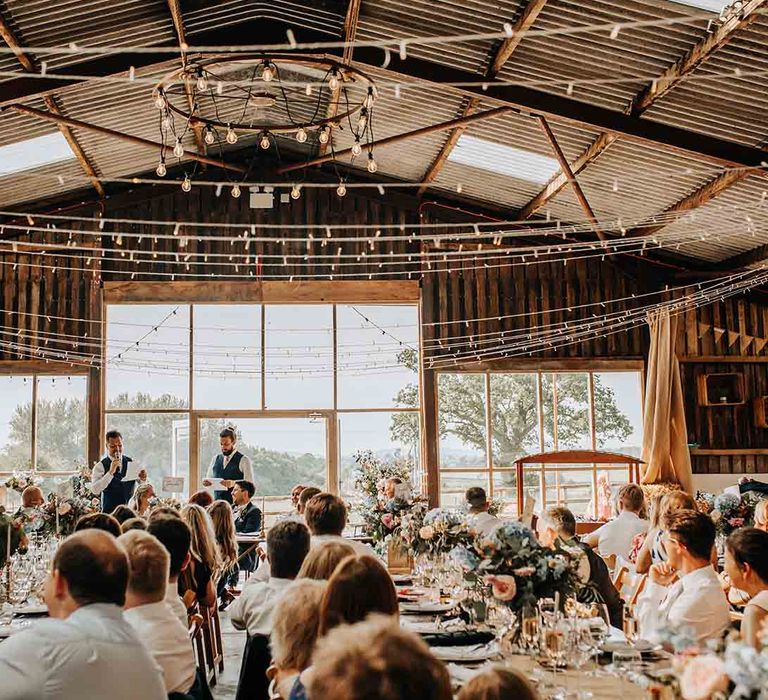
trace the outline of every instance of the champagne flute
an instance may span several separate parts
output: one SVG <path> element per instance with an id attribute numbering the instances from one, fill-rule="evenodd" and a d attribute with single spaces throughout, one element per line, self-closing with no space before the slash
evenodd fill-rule
<path id="1" fill-rule="evenodd" d="M 533 606 L 525 606 L 522 613 L 522 626 L 521 635 L 524 647 L 528 652 L 533 652 L 537 641 L 539 637 L 540 622 L 538 612 Z"/>

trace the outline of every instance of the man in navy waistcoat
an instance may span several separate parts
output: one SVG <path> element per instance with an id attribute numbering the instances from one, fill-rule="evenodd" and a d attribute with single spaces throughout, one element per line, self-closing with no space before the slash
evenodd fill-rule
<path id="1" fill-rule="evenodd" d="M 220 442 L 221 452 L 215 456 L 210 465 L 205 478 L 202 482 L 204 486 L 211 486 L 211 478 L 222 479 L 223 490 L 214 490 L 214 498 L 224 500 L 233 503 L 231 491 L 236 481 L 245 480 L 253 483 L 253 473 L 250 459 L 236 449 L 236 432 L 234 427 L 228 426 L 220 432 Z"/>
<path id="2" fill-rule="evenodd" d="M 94 465 L 91 477 L 91 490 L 94 494 L 101 497 L 101 507 L 103 512 L 110 513 L 119 505 L 127 505 L 134 492 L 136 480 L 126 480 L 128 466 L 132 459 L 123 453 L 123 444 L 121 432 L 115 430 L 111 430 L 106 433 L 106 442 L 107 452 L 103 459 Z M 138 474 L 139 481 L 144 481 L 148 476 L 143 468 Z"/>

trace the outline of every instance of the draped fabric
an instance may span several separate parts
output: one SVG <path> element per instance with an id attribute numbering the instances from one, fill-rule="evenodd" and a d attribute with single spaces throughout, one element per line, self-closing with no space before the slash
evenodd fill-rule
<path id="1" fill-rule="evenodd" d="M 667 309 L 647 313 L 650 333 L 650 346 L 647 371 L 644 413 L 644 429 L 642 459 L 645 463 L 641 482 L 645 484 L 672 482 L 679 483 L 685 491 L 692 493 L 692 471 L 689 450 L 679 363 L 675 353 L 677 319 L 670 316 Z"/>

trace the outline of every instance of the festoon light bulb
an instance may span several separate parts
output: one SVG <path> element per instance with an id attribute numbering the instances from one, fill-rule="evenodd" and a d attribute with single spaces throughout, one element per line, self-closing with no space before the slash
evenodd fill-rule
<path id="1" fill-rule="evenodd" d="M 336 190 L 337 195 L 340 197 L 344 197 L 347 193 L 347 189 L 343 181 L 338 186 Z"/>
<path id="2" fill-rule="evenodd" d="M 362 147 L 359 140 L 357 139 L 356 138 L 352 146 L 351 151 L 354 156 L 359 156 L 362 152 Z"/>
<path id="3" fill-rule="evenodd" d="M 378 166 L 374 158 L 372 153 L 369 153 L 368 158 L 367 169 L 369 173 L 374 173 L 378 170 Z"/>
<path id="4" fill-rule="evenodd" d="M 164 160 L 161 159 L 156 169 L 156 175 L 159 177 L 164 177 L 167 173 L 167 169 Z"/>
<path id="5" fill-rule="evenodd" d="M 265 150 L 269 149 L 270 145 L 270 140 L 268 132 L 263 132 L 259 142 L 260 147 Z"/>
<path id="6" fill-rule="evenodd" d="M 215 134 L 213 129 L 209 125 L 204 132 L 204 142 L 209 145 L 214 144 L 215 140 Z"/>
<path id="7" fill-rule="evenodd" d="M 271 64 L 267 60 L 264 64 L 262 75 L 262 79 L 266 82 L 271 82 L 274 77 L 274 69 Z"/>
<path id="8" fill-rule="evenodd" d="M 331 74 L 329 78 L 329 85 L 330 89 L 334 91 L 338 89 L 340 85 L 339 75 L 336 69 L 334 69 Z"/>
<path id="9" fill-rule="evenodd" d="M 231 196 L 236 199 L 240 197 L 241 195 L 241 190 L 238 184 L 234 184 L 231 191 Z"/>
<path id="10" fill-rule="evenodd" d="M 188 175 L 185 175 L 184 179 L 181 186 L 183 191 L 188 193 L 191 189 L 192 185 L 191 180 Z"/>
<path id="11" fill-rule="evenodd" d="M 300 127 L 295 134 L 297 142 L 302 143 L 306 143 L 308 136 L 306 130 L 302 127 Z"/>
<path id="12" fill-rule="evenodd" d="M 231 126 L 228 126 L 225 138 L 226 142 L 231 145 L 235 144 L 237 142 L 238 138 L 237 134 Z"/>
<path id="13" fill-rule="evenodd" d="M 173 149 L 173 153 L 175 156 L 181 158 L 184 154 L 184 148 L 182 142 L 180 138 L 178 138 L 175 144 Z"/>
<path id="14" fill-rule="evenodd" d="M 201 71 L 198 75 L 196 84 L 199 91 L 205 91 L 208 86 L 208 82 L 205 76 Z"/>
<path id="15" fill-rule="evenodd" d="M 329 142 L 330 136 L 330 129 L 328 126 L 324 126 L 319 130 L 318 139 L 320 143 L 325 144 Z"/>
<path id="16" fill-rule="evenodd" d="M 292 188 L 290 193 L 290 197 L 295 200 L 299 199 L 301 195 L 301 193 L 300 189 L 298 185 L 294 184 Z"/>
<path id="17" fill-rule="evenodd" d="M 162 90 L 158 90 L 156 94 L 154 103 L 157 109 L 163 109 L 166 105 L 166 101 Z"/>

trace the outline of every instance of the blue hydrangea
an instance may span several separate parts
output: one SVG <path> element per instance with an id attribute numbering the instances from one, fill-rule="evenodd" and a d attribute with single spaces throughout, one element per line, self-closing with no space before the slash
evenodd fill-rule
<path id="1" fill-rule="evenodd" d="M 726 515 L 739 506 L 741 502 L 741 498 L 734 494 L 728 493 L 724 493 L 716 496 L 714 503 L 714 507 L 724 515 Z"/>
<path id="2" fill-rule="evenodd" d="M 519 522 L 515 521 L 509 521 L 503 523 L 495 528 L 488 538 L 494 543 L 500 546 L 516 539 L 521 541 L 527 538 L 529 542 L 534 540 L 534 535 L 531 529 Z"/>
<path id="3" fill-rule="evenodd" d="M 466 548 L 461 546 L 455 546 L 449 553 L 449 559 L 465 571 L 476 571 L 480 563 L 480 559 L 477 555 Z"/>
<path id="4" fill-rule="evenodd" d="M 754 692 L 768 685 L 768 656 L 756 650 L 751 646 L 743 643 L 732 643 L 727 646 L 725 654 L 725 666 L 726 672 L 736 685 L 750 692 Z"/>
<path id="5" fill-rule="evenodd" d="M 428 511 L 424 518 L 424 525 L 443 525 L 447 527 L 459 526 L 462 522 L 461 516 L 457 513 L 439 508 L 436 508 Z"/>

